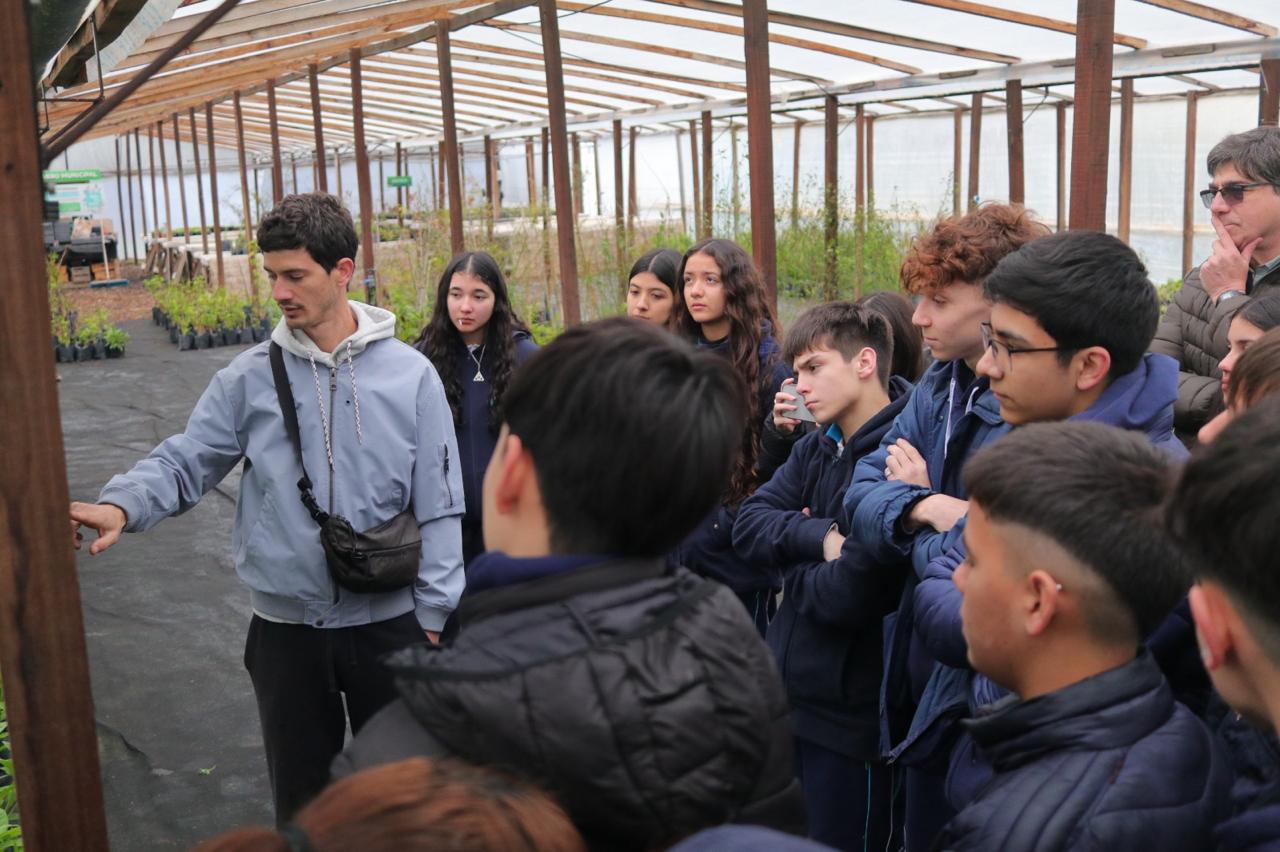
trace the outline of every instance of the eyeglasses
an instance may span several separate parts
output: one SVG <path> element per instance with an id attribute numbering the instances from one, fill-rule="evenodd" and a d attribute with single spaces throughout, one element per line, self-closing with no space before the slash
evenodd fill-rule
<path id="1" fill-rule="evenodd" d="M 1256 182 L 1247 184 L 1229 183 L 1216 189 L 1212 187 L 1200 191 L 1199 195 L 1205 208 L 1210 208 L 1216 195 L 1221 193 L 1223 200 L 1229 205 L 1236 205 L 1243 201 L 1244 194 L 1247 190 L 1270 185 L 1265 182 Z"/>
<path id="2" fill-rule="evenodd" d="M 993 337 L 992 325 L 988 322 L 984 322 L 979 324 L 984 349 L 989 350 L 997 366 L 1004 373 L 1012 373 L 1013 355 L 1046 352 L 1055 352 L 1076 351 L 1078 347 L 1060 347 L 1012 348 Z"/>

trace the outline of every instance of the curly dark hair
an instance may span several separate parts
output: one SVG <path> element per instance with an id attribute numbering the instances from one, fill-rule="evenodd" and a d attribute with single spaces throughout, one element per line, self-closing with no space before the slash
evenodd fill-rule
<path id="1" fill-rule="evenodd" d="M 482 251 L 463 252 L 454 257 L 441 275 L 431 318 L 413 345 L 431 360 L 440 376 L 456 426 L 460 426 L 463 389 L 457 377 L 457 362 L 467 354 L 466 345 L 448 313 L 448 293 L 453 277 L 457 274 L 471 275 L 483 282 L 494 294 L 493 312 L 484 329 L 486 345 L 485 370 L 489 392 L 489 424 L 492 429 L 499 429 L 502 418 L 502 401 L 510 381 L 515 363 L 514 334 L 518 331 L 528 332 L 528 328 L 518 316 L 511 304 L 506 283 L 498 264 L 491 255 Z"/>
<path id="2" fill-rule="evenodd" d="M 701 328 L 689 312 L 684 299 L 684 277 L 686 264 L 691 257 L 701 254 L 711 257 L 719 268 L 725 295 L 725 315 L 730 321 L 730 361 L 754 399 L 771 399 L 774 389 L 765 386 L 771 376 L 766 364 L 761 363 L 761 342 L 767 333 L 780 337 L 782 333 L 766 295 L 763 276 L 750 255 L 733 241 L 713 238 L 696 243 L 682 257 L 676 277 L 677 286 L 672 317 L 672 329 L 687 340 L 698 341 Z M 753 492 L 756 486 L 755 464 L 760 450 L 760 436 L 766 411 L 752 410 L 744 430 L 742 450 L 731 477 L 725 499 L 726 504 L 735 505 Z M 775 352 L 770 358 L 779 359 Z"/>
<path id="3" fill-rule="evenodd" d="M 1048 227 L 1036 220 L 1031 212 L 1018 205 L 986 203 L 968 214 L 941 219 L 931 230 L 920 235 L 912 242 L 900 269 L 900 280 L 904 290 L 916 296 L 958 282 L 980 285 L 1001 259 L 1032 240 L 1050 234 Z"/>

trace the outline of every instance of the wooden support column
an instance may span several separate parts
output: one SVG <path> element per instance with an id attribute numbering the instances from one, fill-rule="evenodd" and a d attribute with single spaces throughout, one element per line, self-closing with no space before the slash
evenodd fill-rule
<path id="1" fill-rule="evenodd" d="M 740 231 L 741 205 L 740 171 L 739 166 L 737 130 L 731 117 L 729 127 L 730 144 L 731 188 L 732 236 L 736 240 Z"/>
<path id="2" fill-rule="evenodd" d="M 179 116 L 175 112 L 172 117 L 173 138 L 175 162 L 178 176 L 178 190 L 181 218 L 185 239 L 189 237 L 189 224 L 185 190 L 185 179 L 182 161 L 182 153 L 179 136 Z"/>
<path id="3" fill-rule="evenodd" d="M 403 230 L 404 224 L 405 189 L 401 186 L 397 186 L 396 197 L 398 228 Z M 403 154 L 401 141 L 397 140 L 395 144 L 396 175 L 399 176 L 406 174 L 406 170 L 403 165 Z"/>
<path id="4" fill-rule="evenodd" d="M 855 210 L 854 233 L 854 299 L 859 298 L 863 291 L 865 264 L 864 254 L 865 214 L 865 109 L 863 104 L 857 104 L 855 108 L 854 134 L 855 138 Z"/>
<path id="5" fill-rule="evenodd" d="M 603 215 L 603 190 L 601 182 L 601 176 L 599 146 L 599 139 L 596 135 L 592 140 L 592 147 L 594 166 L 594 182 L 596 190 L 597 202 L 596 215 L 599 216 Z M 681 193 L 683 199 L 683 182 L 681 178 Z M 679 145 L 679 131 L 676 136 Z"/>
<path id="6" fill-rule="evenodd" d="M 875 115 L 867 114 L 864 119 L 866 140 L 865 144 L 866 176 L 866 208 L 868 216 L 874 212 L 874 130 Z"/>
<path id="7" fill-rule="evenodd" d="M 353 112 L 353 129 L 361 230 L 362 271 L 367 294 L 376 291 L 376 268 L 373 237 L 373 213 L 371 179 L 364 124 L 361 60 L 361 48 L 355 47 L 350 50 L 349 58 Z"/>
<path id="8" fill-rule="evenodd" d="M 584 179 L 582 166 L 580 141 L 577 133 L 572 133 L 571 138 L 572 170 L 574 211 L 576 216 L 581 216 L 583 212 Z"/>
<path id="9" fill-rule="evenodd" d="M 343 197 L 344 192 L 343 188 L 341 151 L 340 147 L 335 147 L 334 152 L 335 178 L 336 194 L 339 200 L 345 204 Z"/>
<path id="10" fill-rule="evenodd" d="M 700 239 L 708 239 L 712 236 L 714 203 L 713 194 L 713 169 L 712 165 L 713 141 L 712 115 L 710 111 L 704 111 L 701 118 L 702 126 L 702 199 L 703 203 L 702 224 L 700 235 Z"/>
<path id="11" fill-rule="evenodd" d="M 324 138 L 318 79 L 318 66 L 313 63 L 308 65 L 308 71 L 317 163 L 317 179 L 316 188 L 321 192 L 328 193 L 327 164 L 326 149 Z"/>
<path id="12" fill-rule="evenodd" d="M 446 171 L 447 161 L 443 140 L 437 147 L 437 171 L 436 175 L 437 209 L 442 211 L 446 210 L 448 203 L 448 192 Z"/>
<path id="13" fill-rule="evenodd" d="M 769 51 L 768 14 L 765 0 L 743 0 L 743 28 L 746 71 L 748 130 L 748 156 L 750 161 L 752 240 L 753 257 L 764 279 L 767 298 L 775 310 L 777 305 L 776 234 Z"/>
<path id="14" fill-rule="evenodd" d="M 483 153 L 485 169 L 485 184 L 484 193 L 487 199 L 486 222 L 486 232 L 489 240 L 493 240 L 496 203 L 494 189 L 493 162 L 493 148 L 491 136 L 485 135 L 483 139 Z"/>
<path id="15" fill-rule="evenodd" d="M 827 95 L 825 99 L 824 120 L 824 223 L 825 274 L 823 284 L 823 299 L 829 302 L 838 298 L 838 234 L 839 220 L 838 163 L 838 101 L 834 95 Z"/>
<path id="16" fill-rule="evenodd" d="M 549 314 L 550 294 L 553 283 L 553 268 L 550 235 L 549 213 L 551 205 L 551 194 L 552 190 L 551 169 L 550 136 L 549 128 L 544 126 L 541 130 L 541 206 L 545 296 L 544 303 Z"/>
<path id="17" fill-rule="evenodd" d="M 1066 103 L 1059 101 L 1056 106 L 1056 183 L 1057 187 L 1056 202 L 1057 209 L 1056 222 L 1056 230 L 1061 231 L 1067 227 L 1067 206 L 1066 137 Z"/>
<path id="18" fill-rule="evenodd" d="M 225 286 L 225 279 L 222 244 L 220 229 L 220 208 L 217 178 L 217 166 L 213 119 L 213 105 L 211 101 L 206 103 L 205 112 L 208 152 L 213 231 L 215 250 L 217 283 L 219 287 Z"/>
<path id="19" fill-rule="evenodd" d="M 292 193 L 296 194 L 300 192 L 300 188 L 298 178 L 298 170 L 296 153 L 291 153 L 290 155 L 291 167 Z"/>
<path id="20" fill-rule="evenodd" d="M 267 79 L 268 110 L 272 155 L 272 202 L 273 208 L 284 196 L 284 186 L 283 167 L 281 154 L 274 79 Z"/>
<path id="21" fill-rule="evenodd" d="M 1069 225 L 1071 229 L 1105 230 L 1106 201 L 1108 184 L 1109 133 L 1111 107 L 1115 0 L 1078 0 L 1076 44 L 1074 118 L 1072 145 L 1070 209 Z"/>
<path id="22" fill-rule="evenodd" d="M 983 110 L 983 93 L 973 93 L 972 98 L 972 105 L 970 113 L 970 134 L 967 211 L 971 211 L 976 208 L 979 195 L 980 163 L 981 145 L 981 130 Z"/>
<path id="23" fill-rule="evenodd" d="M 689 119 L 690 164 L 693 205 L 694 232 L 695 237 L 700 237 L 702 232 L 701 225 L 703 214 L 701 173 L 699 157 L 698 121 Z"/>
<path id="24" fill-rule="evenodd" d="M 164 124 L 162 120 L 156 122 L 157 138 L 161 164 L 161 184 L 165 210 L 165 224 L 167 235 L 171 240 L 174 236 L 172 225 L 171 206 L 167 170 L 167 158 L 165 153 Z"/>
<path id="25" fill-rule="evenodd" d="M 501 142 L 494 145 L 492 160 L 493 166 L 492 170 L 490 194 L 492 199 L 493 213 L 495 218 L 501 215 L 502 207 L 502 183 L 500 154 L 501 150 Z"/>
<path id="26" fill-rule="evenodd" d="M 1025 204 L 1024 161 L 1024 139 L 1022 97 L 1022 85 L 1020 80 L 1008 80 L 1006 84 L 1006 111 L 1008 160 L 1009 202 L 1020 205 Z"/>
<path id="27" fill-rule="evenodd" d="M 1262 59 L 1261 64 L 1259 99 L 1259 125 L 1276 126 L 1280 121 L 1280 59 Z"/>
<path id="28" fill-rule="evenodd" d="M 256 309 L 259 303 L 254 253 L 252 248 L 256 243 L 256 236 L 253 229 L 244 137 L 243 118 L 240 93 L 237 89 L 233 96 L 234 113 L 236 125 L 237 151 L 242 203 L 242 232 L 246 247 L 246 253 L 249 273 L 247 285 L 250 302 Z"/>
<path id="29" fill-rule="evenodd" d="M 636 154 L 638 131 L 637 126 L 630 126 L 629 131 L 628 160 L 628 175 L 627 194 L 628 200 L 627 229 L 628 245 L 634 244 L 634 236 L 638 214 L 636 178 Z"/>
<path id="30" fill-rule="evenodd" d="M 1133 146 L 1134 82 L 1132 78 L 1125 78 L 1121 83 L 1121 106 L 1119 152 L 1118 225 L 1117 234 L 1119 239 L 1128 243 L 1130 235 L 1131 213 Z"/>
<path id="31" fill-rule="evenodd" d="M 154 137 L 152 129 L 149 125 L 147 130 L 148 140 L 148 159 L 153 217 L 155 221 L 154 232 L 161 233 L 160 216 L 160 209 L 158 199 L 155 160 Z"/>
<path id="32" fill-rule="evenodd" d="M 677 161 L 677 171 L 682 232 L 688 233 L 687 203 L 684 174 L 682 130 L 677 130 L 675 134 Z M 599 174 L 597 164 L 597 175 Z"/>
<path id="33" fill-rule="evenodd" d="M 620 120 L 614 119 L 613 124 L 614 172 L 615 206 L 615 241 L 617 249 L 617 263 L 621 284 L 625 289 L 626 283 L 625 276 L 627 271 L 626 254 L 629 249 L 629 237 L 624 206 L 624 188 L 622 125 Z"/>
<path id="34" fill-rule="evenodd" d="M 527 191 L 530 214 L 532 216 L 537 207 L 537 185 L 533 138 L 528 136 L 525 141 Z"/>
<path id="35" fill-rule="evenodd" d="M 115 151 L 117 196 L 120 230 L 120 235 L 117 253 L 121 268 L 128 249 L 129 235 L 132 228 L 132 216 L 126 217 L 125 209 L 126 205 L 123 183 L 123 171 L 121 167 L 119 136 L 113 138 Z M 132 199 L 130 198 L 128 203 L 131 208 Z"/>
<path id="36" fill-rule="evenodd" d="M 563 320 L 566 327 L 576 326 L 581 321 L 579 301 L 571 178 L 569 171 L 567 128 L 564 88 L 557 9 L 555 0 L 539 0 L 539 5 L 547 89 L 548 115 L 555 187 Z"/>
<path id="37" fill-rule="evenodd" d="M 1186 95 L 1186 113 L 1184 175 L 1184 197 L 1182 231 L 1182 249 L 1181 258 L 1183 271 L 1191 269 L 1193 257 L 1194 219 L 1193 215 L 1195 206 L 1199 201 L 1196 192 L 1196 172 L 1195 149 L 1197 118 L 1197 91 L 1189 91 Z"/>
<path id="38" fill-rule="evenodd" d="M 196 178 L 196 182 L 198 198 L 198 206 L 203 254 L 208 254 L 209 248 L 207 230 L 206 226 L 203 181 L 199 151 L 199 140 L 194 107 L 190 107 L 188 113 Z"/>
<path id="39" fill-rule="evenodd" d="M 458 143 L 451 60 L 450 35 L 448 26 L 436 26 L 437 63 L 444 129 L 445 171 L 447 175 L 448 204 L 450 221 L 451 250 L 455 255 L 465 250 L 463 223 L 463 202 L 460 179 Z"/>
<path id="40" fill-rule="evenodd" d="M 141 253 L 139 260 L 145 265 L 148 251 L 147 238 L 150 233 L 148 224 L 142 156 L 140 142 L 140 131 L 136 128 L 133 132 L 135 151 L 137 163 L 138 189 L 138 196 L 141 224 Z"/>
<path id="41" fill-rule="evenodd" d="M 790 224 L 792 229 L 797 229 L 799 221 L 799 214 L 798 210 L 801 156 L 801 143 L 803 122 L 797 120 L 794 127 L 792 191 Z"/>
<path id="42" fill-rule="evenodd" d="M 142 256 L 139 251 L 139 235 L 134 205 L 133 173 L 132 154 L 129 136 L 127 132 L 124 137 L 126 180 L 126 187 L 128 195 L 128 199 L 130 234 L 134 260 L 141 260 Z"/>
<path id="43" fill-rule="evenodd" d="M 961 201 L 963 179 L 961 175 L 962 165 L 963 109 L 957 107 L 953 114 L 954 121 L 953 140 L 953 215 L 959 216 L 962 210 Z"/>
<path id="44" fill-rule="evenodd" d="M 0 391 L 12 416 L 0 417 L 0 443 L 5 458 L 0 478 L 0 598 L 0 659 L 23 841 L 28 852 L 63 850 L 106 852 L 108 844 L 79 582 L 68 529 L 69 496 L 54 363 L 49 352 L 50 311 L 42 233 L 42 182 L 28 27 L 28 3 L 0 3 L 0 115 L 0 195 L 5 201 L 6 214 L 0 217 L 0 247 L 6 263 L 7 305 L 0 315 L 0 356 L 7 367 L 0 376 Z M 32 346 L 33 333 L 44 343 Z"/>

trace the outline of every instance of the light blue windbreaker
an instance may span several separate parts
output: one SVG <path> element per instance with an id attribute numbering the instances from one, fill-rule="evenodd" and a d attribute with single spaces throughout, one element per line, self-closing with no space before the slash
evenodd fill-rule
<path id="1" fill-rule="evenodd" d="M 460 527 L 464 501 L 453 422 L 440 379 L 430 361 L 394 337 L 395 316 L 383 309 L 351 301 L 359 328 L 330 354 L 320 351 L 305 333 L 289 330 L 282 319 L 271 336 L 281 347 L 297 410 L 306 467 L 322 509 L 345 516 L 356 530 L 370 529 L 412 506 L 421 529 L 423 555 L 414 587 L 383 594 L 357 594 L 336 586 L 328 572 L 317 525 L 301 503 L 297 484 L 302 472 L 286 432 L 273 383 L 267 342 L 249 349 L 217 373 L 193 410 L 185 431 L 164 441 L 127 473 L 110 479 L 98 500 L 120 506 L 127 514 L 126 532 L 145 531 L 166 517 L 187 511 L 245 458 L 233 536 L 234 563 L 239 577 L 250 589 L 254 611 L 270 619 L 333 628 L 377 622 L 413 611 L 424 630 L 440 631 L 464 588 Z"/>

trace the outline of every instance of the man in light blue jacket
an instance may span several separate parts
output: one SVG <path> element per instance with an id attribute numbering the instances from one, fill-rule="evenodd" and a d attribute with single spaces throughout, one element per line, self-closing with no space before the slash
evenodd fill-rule
<path id="1" fill-rule="evenodd" d="M 415 642 L 435 641 L 463 591 L 460 521 L 465 509 L 452 416 L 432 363 L 394 337 L 395 317 L 390 312 L 346 299 L 358 241 L 351 216 L 333 196 L 316 193 L 286 197 L 260 224 L 257 237 L 273 294 L 284 315 L 271 336 L 281 350 L 299 421 L 303 457 L 322 510 L 348 518 L 355 531 L 371 529 L 410 509 L 420 528 L 422 543 L 418 574 L 413 584 L 391 592 L 360 595 L 336 584 L 328 570 L 319 527 L 303 505 L 297 484 L 303 473 L 277 400 L 267 342 L 248 350 L 216 374 L 195 407 L 185 431 L 166 440 L 127 473 L 110 479 L 95 504 L 72 503 L 71 523 L 93 528 L 99 534 L 89 551 L 97 555 L 115 543 L 122 532 L 139 532 L 192 507 L 240 461 L 245 461 L 232 544 L 237 573 L 250 590 L 253 611 L 244 655 L 257 699 L 278 822 L 283 823 L 327 783 L 329 764 L 342 748 L 348 713 L 353 731 L 396 694 L 391 679 L 380 658 Z"/>

